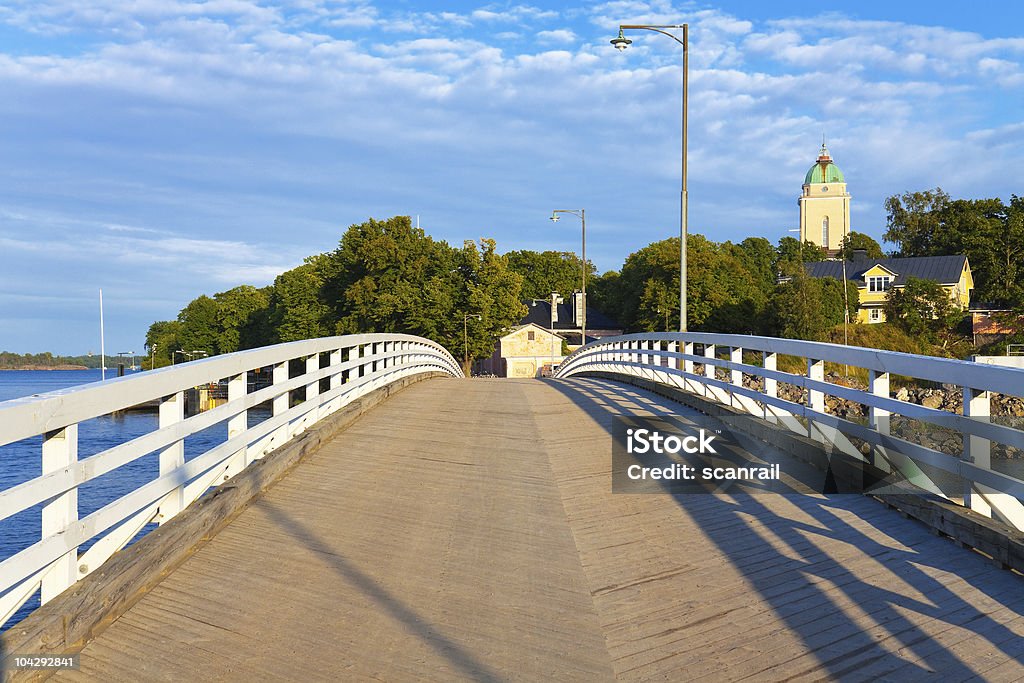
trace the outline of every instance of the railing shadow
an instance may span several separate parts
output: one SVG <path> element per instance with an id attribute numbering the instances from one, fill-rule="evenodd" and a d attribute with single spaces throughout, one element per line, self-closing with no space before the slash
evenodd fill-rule
<path id="1" fill-rule="evenodd" d="M 817 661 L 807 671 L 823 670 L 832 678 L 866 680 L 899 669 L 901 676 L 919 677 L 941 672 L 947 681 L 974 678 L 978 675 L 958 655 L 922 628 L 922 621 L 935 620 L 970 631 L 1012 662 L 1024 656 L 1021 637 L 981 607 L 971 604 L 950 587 L 924 570 L 953 577 L 990 597 L 994 603 L 1024 617 L 1021 577 L 993 567 L 983 558 L 932 536 L 922 525 L 891 515 L 875 502 L 859 495 L 743 494 L 664 494 L 671 495 L 680 508 L 745 578 L 756 594 L 805 645 Z M 571 400 L 611 435 L 613 416 L 647 413 L 698 416 L 694 410 L 630 385 L 592 379 L 572 378 L 550 381 L 550 385 Z M 854 545 L 883 566 L 866 580 L 828 554 L 814 539 L 836 538 Z M 885 546 L 842 518 L 851 514 L 859 516 L 885 516 L 884 534 L 904 547 Z M 771 498 L 778 495 L 825 527 L 808 524 L 779 513 Z M 728 517 L 751 516 L 771 529 L 769 535 L 748 524 L 728 524 Z M 885 583 L 909 583 L 921 597 L 913 597 L 885 587 Z M 836 597 L 856 606 L 854 611 L 843 607 Z M 947 543 L 948 553 L 931 545 Z M 785 577 L 786 589 L 780 591 L 780 577 Z M 895 652 L 907 652 L 918 664 Z M 916 545 L 933 546 L 919 552 Z"/>
<path id="2" fill-rule="evenodd" d="M 266 498 L 262 498 L 257 505 L 264 513 L 303 547 L 320 554 L 322 558 L 340 578 L 355 587 L 411 633 L 471 680 L 496 683 L 505 679 L 465 648 L 446 635 L 423 615 L 417 612 L 389 592 L 372 578 L 339 554 L 338 549 L 320 537 L 311 529 Z"/>

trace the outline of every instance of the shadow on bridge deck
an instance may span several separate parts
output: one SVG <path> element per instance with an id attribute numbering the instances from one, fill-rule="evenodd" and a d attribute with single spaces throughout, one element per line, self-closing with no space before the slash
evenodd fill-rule
<path id="1" fill-rule="evenodd" d="M 1024 599 L 1022 577 L 994 568 L 982 557 L 932 535 L 923 525 L 905 519 L 871 499 L 856 495 L 664 495 L 652 496 L 613 496 L 589 527 L 602 528 L 601 518 L 648 515 L 673 500 L 682 518 L 676 521 L 681 531 L 699 531 L 700 558 L 687 553 L 683 597 L 676 599 L 678 624 L 672 629 L 677 651 L 667 654 L 687 680 L 787 679 L 915 680 L 941 674 L 942 680 L 966 680 L 981 676 L 994 680 L 1018 680 L 1024 676 Z M 594 380 L 576 379 L 552 384 L 610 433 L 612 416 L 665 412 L 666 400 L 635 387 Z M 605 609 L 596 595 L 601 614 L 626 609 L 635 596 L 623 596 Z M 661 635 L 656 626 L 635 633 L 641 638 Z M 690 411 L 669 403 L 669 409 L 684 415 Z M 650 663 L 642 655 L 633 658 L 642 668 Z M 683 534 L 677 542 L 685 548 L 692 540 Z M 701 657 L 701 647 L 721 654 Z"/>
<path id="2" fill-rule="evenodd" d="M 410 387 L 373 410 L 272 488 L 84 650 L 81 671 L 60 672 L 62 678 L 90 680 L 282 679 L 339 680 L 582 680 L 899 679 L 927 678 L 1013 680 L 1024 676 L 1024 595 L 1021 577 L 995 568 L 869 499 L 857 496 L 765 495 L 612 495 L 609 477 L 612 417 L 636 412 L 690 414 L 690 410 L 637 388 L 596 380 L 433 380 Z"/>

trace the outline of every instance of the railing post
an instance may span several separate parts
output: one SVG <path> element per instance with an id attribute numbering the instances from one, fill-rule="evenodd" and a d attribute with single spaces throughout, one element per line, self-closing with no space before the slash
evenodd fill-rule
<path id="1" fill-rule="evenodd" d="M 704 376 L 708 378 L 715 379 L 716 377 L 716 366 L 709 362 L 704 362 Z M 713 345 L 705 345 L 703 354 L 706 359 L 714 359 L 716 347 Z M 705 383 L 704 385 L 704 393 L 705 397 L 710 394 L 715 395 L 712 387 Z"/>
<path id="2" fill-rule="evenodd" d="M 991 408 L 990 395 L 988 391 L 965 386 L 963 390 L 963 415 L 979 420 L 987 421 L 990 415 Z M 987 439 L 971 434 L 965 438 L 963 459 L 979 467 L 991 469 L 991 442 Z M 981 514 L 991 517 L 992 513 L 991 506 L 983 499 L 975 488 L 974 482 L 969 478 L 965 476 L 964 487 L 964 505 L 969 508 Z"/>
<path id="3" fill-rule="evenodd" d="M 730 347 L 730 363 L 742 365 L 743 361 L 743 347 Z M 730 381 L 733 386 L 742 388 L 742 382 L 743 374 L 742 370 L 734 368 L 730 370 Z M 730 391 L 730 404 L 734 407 L 741 403 L 741 396 Z"/>
<path id="4" fill-rule="evenodd" d="M 320 358 L 319 353 L 308 356 L 306 359 L 306 374 L 313 375 L 317 374 L 320 369 Z M 319 377 L 306 384 L 306 401 L 315 400 L 319 394 Z"/>
<path id="5" fill-rule="evenodd" d="M 808 391 L 806 402 L 807 407 L 812 411 L 824 413 L 825 409 L 824 393 L 822 391 L 813 389 L 808 385 L 807 389 Z M 809 380 L 820 381 L 824 381 L 824 361 L 819 359 L 807 358 L 807 376 Z M 808 415 L 807 421 L 808 437 L 815 438 L 813 427 L 814 419 Z M 824 435 L 820 434 L 820 427 L 817 440 L 824 440 Z"/>
<path id="6" fill-rule="evenodd" d="M 70 468 L 78 461 L 78 424 L 73 424 L 57 430 L 45 433 L 42 448 L 42 475 Z M 75 487 L 59 495 L 43 506 L 41 516 L 41 538 L 62 534 L 67 530 L 69 525 L 78 520 L 78 489 Z M 65 554 L 56 561 L 51 570 L 43 577 L 41 591 L 41 602 L 45 604 L 71 586 L 77 579 L 77 546 L 67 548 Z"/>
<path id="7" fill-rule="evenodd" d="M 807 405 L 812 411 L 825 412 L 824 391 L 813 389 L 808 385 Z M 818 381 L 824 381 L 824 361 L 815 359 L 807 358 L 807 376 L 809 380 Z"/>
<path id="8" fill-rule="evenodd" d="M 343 372 L 337 372 L 337 366 L 342 364 L 342 349 L 337 349 L 330 352 L 329 359 L 329 364 L 334 371 L 330 378 L 330 389 L 333 390 L 341 386 L 344 380 Z"/>
<path id="9" fill-rule="evenodd" d="M 275 417 L 286 413 L 290 407 L 290 392 L 286 391 L 272 398 L 272 413 Z M 274 365 L 272 373 L 272 381 L 273 385 L 279 385 L 288 381 L 289 377 L 289 361 L 285 361 Z M 287 423 L 275 430 L 267 451 L 272 450 L 280 445 L 289 438 L 289 426 Z"/>
<path id="10" fill-rule="evenodd" d="M 247 373 L 241 373 L 228 379 L 228 404 L 244 400 L 247 393 Z M 244 469 L 249 463 L 248 448 L 244 446 L 230 457 L 223 477 L 224 482 Z M 243 411 L 228 420 L 227 426 L 229 440 L 244 433 L 248 429 L 247 410 Z"/>
<path id="11" fill-rule="evenodd" d="M 869 392 L 876 397 L 890 398 L 890 373 L 869 369 Z M 879 434 L 890 435 L 890 411 L 870 405 L 869 410 L 869 426 Z M 885 448 L 876 445 L 873 449 L 873 464 L 887 473 L 892 469 L 887 459 Z"/>
<path id="12" fill-rule="evenodd" d="M 766 374 L 763 378 L 763 392 L 767 397 L 774 398 L 778 398 L 778 380 L 773 377 L 768 377 Z M 763 369 L 770 371 L 777 371 L 777 353 L 765 350 L 763 353 Z M 774 424 L 778 422 L 775 412 L 775 407 L 765 401 L 764 408 L 764 416 L 766 420 Z"/>
<path id="13" fill-rule="evenodd" d="M 184 420 L 184 392 L 178 392 L 169 396 L 162 398 L 158 410 L 158 425 L 161 429 L 171 426 Z M 159 472 L 160 476 L 168 475 L 184 465 L 184 440 L 178 440 L 159 453 Z M 158 524 L 163 525 L 180 512 L 184 504 L 184 482 L 182 482 L 168 497 L 160 507 L 158 515 Z"/>

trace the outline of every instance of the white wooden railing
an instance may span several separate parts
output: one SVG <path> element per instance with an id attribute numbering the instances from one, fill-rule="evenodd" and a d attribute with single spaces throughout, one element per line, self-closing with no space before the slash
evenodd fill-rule
<path id="1" fill-rule="evenodd" d="M 402 378 L 426 372 L 443 372 L 458 377 L 464 376 L 456 360 L 440 345 L 419 337 L 389 334 L 369 334 L 307 340 L 219 356 L 114 380 L 0 403 L 0 446 L 42 435 L 41 476 L 0 491 L 0 521 L 40 505 L 41 509 L 41 538 L 0 563 L 0 626 L 38 591 L 43 604 L 92 572 L 152 522 L 164 524 L 213 486 L 221 483 L 314 424 L 364 394 Z M 158 429 L 79 461 L 78 456 L 78 423 L 155 400 L 159 402 Z M 158 477 L 79 520 L 78 487 L 135 460 L 159 452 Z M 186 419 L 183 393 L 190 388 L 226 380 L 228 399 L 224 404 Z M 226 421 L 228 440 L 186 462 L 184 438 Z M 272 367 L 272 384 L 249 393 L 247 379 L 251 371 Z M 273 416 L 249 428 L 247 421 L 248 409 L 270 402 Z M 289 365 L 300 360 L 304 373 L 289 377 Z M 305 399 L 293 406 L 292 393 L 304 390 Z M 78 547 L 97 539 L 81 556 Z M 327 391 L 320 392 L 322 379 Z"/>
<path id="2" fill-rule="evenodd" d="M 992 444 L 997 443 L 1024 450 L 1024 431 L 991 421 L 991 393 L 1024 397 L 1024 370 L 961 361 L 832 344 L 754 336 L 699 333 L 644 333 L 608 338 L 583 346 L 564 360 L 554 375 L 559 379 L 592 372 L 626 375 L 662 383 L 727 405 L 827 443 L 852 457 L 869 461 L 886 471 L 899 471 L 910 483 L 987 515 L 1024 530 L 1024 480 L 992 469 Z M 958 387 L 964 397 L 961 414 L 896 400 L 889 389 L 891 375 Z M 963 451 L 953 455 L 891 434 L 892 415 L 899 415 L 962 435 Z M 826 381 L 825 362 L 867 370 L 869 390 L 865 391 Z M 827 413 L 825 396 L 829 395 L 867 407 L 866 425 Z M 922 465 L 963 478 L 963 496 L 947 496 L 922 469 Z M 780 397 L 778 389 L 780 382 L 807 389 L 803 404 Z M 798 374 L 778 370 L 779 355 L 799 357 L 807 372 Z M 871 444 L 871 455 L 864 456 L 848 437 Z M 744 375 L 761 378 L 760 389 L 743 385 Z"/>

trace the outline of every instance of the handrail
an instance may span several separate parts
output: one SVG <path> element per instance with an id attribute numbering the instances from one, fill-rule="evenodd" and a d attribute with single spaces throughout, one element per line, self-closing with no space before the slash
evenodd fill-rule
<path id="1" fill-rule="evenodd" d="M 991 393 L 1024 397 L 1024 370 L 963 361 L 818 342 L 729 334 L 697 333 L 640 333 L 600 339 L 576 350 L 558 366 L 555 379 L 590 373 L 609 373 L 645 379 L 693 393 L 822 441 L 852 457 L 870 461 L 887 471 L 898 470 L 914 485 L 1024 530 L 1024 480 L 992 469 L 991 458 L 993 442 L 1024 450 L 1024 430 L 991 421 Z M 961 414 L 914 404 L 890 395 L 891 374 L 956 387 L 964 394 Z M 890 434 L 894 414 L 947 429 L 955 429 L 962 440 L 962 453 L 955 455 Z M 825 362 L 868 370 L 867 391 L 826 381 Z M 867 426 L 827 412 L 825 396 L 856 402 L 867 408 Z M 922 466 L 964 478 L 963 499 L 946 495 L 922 470 Z M 778 355 L 794 356 L 805 361 L 806 375 L 778 370 Z M 807 392 L 802 403 L 779 396 L 779 383 L 793 385 Z M 871 446 L 867 457 L 849 441 L 850 436 Z M 760 378 L 760 388 L 744 385 L 744 376 Z M 743 359 L 753 354 L 761 361 L 759 366 Z M 724 346 L 727 358 L 719 357 Z"/>
<path id="2" fill-rule="evenodd" d="M 458 362 L 441 345 L 420 337 L 396 334 L 362 334 L 299 341 L 217 356 L 105 382 L 0 402 L 0 446 L 41 436 L 42 475 L 0 491 L 0 521 L 41 505 L 41 539 L 0 562 L 0 626 L 27 601 L 38 593 L 43 604 L 92 572 L 152 522 L 165 523 L 207 491 L 359 397 L 406 377 L 431 371 L 464 377 Z M 78 426 L 82 422 L 156 400 L 159 404 L 159 428 L 79 461 L 78 456 Z M 135 460 L 159 452 L 159 476 L 79 520 L 78 487 Z M 228 381 L 227 403 L 186 418 L 183 394 L 192 387 Z M 214 425 L 227 422 L 227 440 L 188 461 L 184 460 L 184 439 Z M 272 385 L 249 392 L 248 373 L 272 367 Z M 248 409 L 270 402 L 273 416 L 249 428 L 247 421 Z M 289 365 L 301 362 L 305 372 L 289 377 Z M 305 390 L 304 399 L 294 405 L 293 392 Z M 79 556 L 79 547 L 91 542 L 91 547 Z"/>

